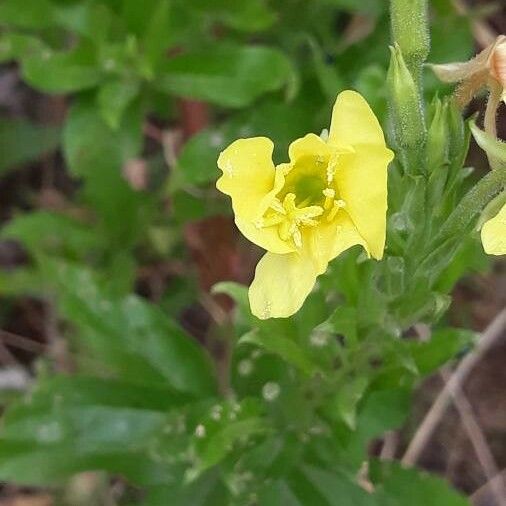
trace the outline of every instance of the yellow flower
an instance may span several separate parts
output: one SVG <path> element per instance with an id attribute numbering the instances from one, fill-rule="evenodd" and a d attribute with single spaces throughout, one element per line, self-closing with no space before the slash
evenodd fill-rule
<path id="1" fill-rule="evenodd" d="M 268 138 L 260 137 L 236 140 L 219 155 L 218 166 L 223 172 L 216 186 L 222 192 L 230 196 L 237 226 L 247 238 L 267 251 L 256 267 L 255 278 L 249 289 L 249 297 L 252 313 L 259 318 L 287 317 L 298 311 L 315 284 L 316 278 L 326 270 L 329 262 L 345 250 L 355 245 L 362 245 L 368 254 L 377 259 L 382 258 L 385 243 L 387 198 L 387 167 L 394 155 L 386 146 L 381 127 L 366 101 L 357 92 L 345 91 L 336 98 L 328 140 L 324 140 L 315 134 L 309 134 L 293 142 L 289 148 L 289 162 L 275 166 L 272 160 L 273 144 Z"/>
<path id="2" fill-rule="evenodd" d="M 484 249 L 487 254 L 496 255 L 502 255 L 506 254 L 506 203 L 500 210 L 496 216 L 484 223 L 484 224 L 481 230 L 481 238 Z"/>

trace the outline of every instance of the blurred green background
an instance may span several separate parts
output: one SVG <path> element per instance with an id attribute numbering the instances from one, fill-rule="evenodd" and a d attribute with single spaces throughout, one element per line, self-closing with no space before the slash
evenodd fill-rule
<path id="1" fill-rule="evenodd" d="M 206 472 L 193 491 L 177 492 L 186 464 L 192 461 L 186 428 L 178 432 L 180 412 L 192 423 L 205 407 L 189 400 L 212 399 L 223 386 L 221 375 L 231 359 L 226 333 L 239 333 L 241 322 L 231 325 L 232 299 L 211 294 L 211 287 L 223 280 L 249 284 L 260 251 L 240 237 L 233 224 L 229 202 L 215 190 L 217 154 L 235 138 L 266 135 L 275 141 L 275 161 L 285 160 L 290 140 L 328 127 L 331 107 L 339 90 L 353 88 L 364 95 L 388 132 L 386 76 L 390 38 L 387 1 L 374 0 L 0 0 L 0 394 L 3 407 L 13 404 L 5 419 L 0 444 L 1 504 L 32 506 L 55 504 L 151 505 L 260 504 L 245 500 L 239 473 L 230 471 L 228 481 Z M 430 1 L 431 63 L 466 60 L 486 45 L 487 36 L 505 32 L 506 12 L 501 2 Z M 480 275 L 459 284 L 448 319 L 461 326 L 480 330 L 506 302 L 504 266 L 493 266 L 472 244 L 461 253 Z M 454 434 L 455 416 L 451 413 L 420 464 L 445 476 L 469 496 L 486 481 L 464 436 Z M 479 412 L 501 468 L 506 466 L 505 400 L 500 394 L 506 385 L 503 350 L 477 373 L 469 394 L 480 398 Z M 249 350 L 236 358 L 235 388 L 244 396 L 269 396 L 269 385 L 289 384 L 290 371 L 272 356 L 252 357 Z M 398 391 L 391 400 L 372 399 L 372 404 L 398 403 L 398 413 L 374 427 L 364 427 L 359 446 L 404 421 L 410 409 Z M 293 322 L 290 332 L 303 334 L 321 322 L 323 304 L 315 298 Z M 201 451 L 201 473 L 219 463 L 236 437 L 229 432 L 219 444 Z M 404 431 L 409 434 L 439 385 L 434 379 L 423 387 Z M 301 486 L 293 500 L 278 491 L 261 504 L 320 504 Z M 257 434 L 257 405 L 242 404 L 240 434 Z M 300 457 L 288 444 L 275 467 L 258 473 L 257 480 L 283 474 L 286 465 Z M 452 92 L 426 71 L 426 100 Z M 415 484 L 412 504 L 420 505 L 435 493 Z M 487 167 L 484 157 L 472 149 L 469 162 L 480 171 Z M 253 473 L 266 456 L 261 453 L 242 464 Z M 458 261 L 447 275 L 448 290 L 461 274 Z M 402 471 L 396 470 L 389 486 L 402 488 Z M 297 417 L 296 398 L 280 408 Z M 326 483 L 319 474 L 291 480 Z M 459 349 L 456 339 L 446 341 L 449 354 Z M 437 357 L 430 355 L 427 372 L 440 365 Z M 321 504 L 368 505 L 360 496 L 352 502 Z M 287 357 L 305 370 L 304 357 Z M 354 494 L 343 487 L 334 493 L 350 497 Z M 233 295 L 237 285 L 228 285 L 221 290 Z M 258 375 L 248 375 L 254 359 Z M 26 402 L 24 395 L 34 384 L 36 388 Z M 273 323 L 269 330 L 273 335 L 282 331 Z M 267 440 L 265 454 L 277 443 Z M 462 504 L 444 498 L 440 504 Z M 216 379 L 210 356 L 218 366 Z M 219 410 L 234 410 L 225 402 Z M 346 273 L 346 261 L 337 268 Z"/>

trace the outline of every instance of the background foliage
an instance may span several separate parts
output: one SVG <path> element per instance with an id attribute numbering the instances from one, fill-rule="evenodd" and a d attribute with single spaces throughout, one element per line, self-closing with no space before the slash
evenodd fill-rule
<path id="1" fill-rule="evenodd" d="M 368 450 L 371 441 L 405 422 L 413 389 L 419 380 L 470 346 L 474 333 L 448 327 L 443 317 L 453 284 L 468 271 L 486 268 L 487 263 L 474 236 L 422 263 L 417 248 L 420 208 L 418 178 L 403 178 L 400 162 L 392 169 L 388 256 L 381 265 L 367 261 L 353 249 L 334 262 L 300 312 L 291 319 L 260 322 L 250 315 L 245 288 L 258 254 L 233 234 L 229 205 L 215 190 L 217 153 L 236 137 L 267 135 L 275 141 L 277 161 L 285 159 L 289 141 L 328 126 L 330 108 L 338 91 L 353 87 L 365 96 L 389 133 L 386 82 L 390 39 L 387 1 L 326 0 L 269 2 L 262 0 L 32 0 L 3 0 L 0 4 L 0 61 L 17 67 L 25 84 L 39 92 L 64 98 L 65 119 L 55 126 L 39 125 L 26 118 L 0 117 L 0 176 L 6 179 L 21 166 L 47 156 L 64 167 L 67 195 L 58 205 L 42 205 L 31 191 L 19 196 L 0 232 L 1 239 L 20 243 L 27 259 L 14 269 L 0 271 L 1 319 L 7 320 L 15 301 L 28 294 L 40 300 L 53 321 L 46 352 L 32 364 L 34 380 L 27 395 L 13 395 L 4 416 L 0 445 L 0 478 L 5 481 L 53 488 L 63 504 L 78 504 L 66 496 L 74 474 L 89 470 L 106 472 L 96 483 L 96 504 L 107 504 L 100 494 L 109 494 L 108 480 L 119 476 L 124 487 L 116 504 L 170 505 L 317 505 L 390 506 L 405 504 L 464 505 L 468 502 L 439 479 L 376 459 Z M 474 53 L 469 18 L 457 14 L 450 0 L 431 1 L 431 63 L 467 59 Z M 462 165 L 468 140 L 463 126 L 459 145 L 442 163 L 449 180 L 430 179 L 443 198 L 434 227 L 443 222 L 467 185 Z M 432 99 L 449 93 L 427 73 L 425 90 L 430 120 L 439 104 Z M 410 338 L 408 330 L 418 321 L 436 326 L 430 342 Z M 153 278 L 164 277 L 161 288 L 149 276 L 150 266 L 158 266 Z M 367 486 L 356 480 L 368 467 Z"/>

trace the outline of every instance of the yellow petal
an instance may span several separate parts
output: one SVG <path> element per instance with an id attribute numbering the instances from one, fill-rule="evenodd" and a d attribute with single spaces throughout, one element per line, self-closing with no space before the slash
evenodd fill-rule
<path id="1" fill-rule="evenodd" d="M 487 254 L 496 255 L 502 255 L 506 254 L 506 203 L 496 216 L 485 223 L 481 230 L 481 237 L 484 249 Z"/>
<path id="2" fill-rule="evenodd" d="M 273 144 L 270 139 L 263 137 L 236 140 L 221 153 L 218 160 L 218 166 L 224 173 L 217 182 L 216 187 L 222 192 L 230 196 L 232 200 L 232 206 L 235 214 L 239 219 L 252 222 L 261 217 L 266 208 L 265 203 L 266 197 L 274 190 L 275 176 L 275 167 L 272 160 Z"/>
<path id="3" fill-rule="evenodd" d="M 317 273 L 311 259 L 298 253 L 292 253 L 281 255 L 267 252 L 257 265 L 254 279 L 249 289 L 249 300 L 252 313 L 260 319 L 288 317 L 298 311 L 315 284 Z"/>
<path id="4" fill-rule="evenodd" d="M 343 157 L 343 162 L 336 172 L 335 177 L 341 199 L 343 199 L 346 205 L 345 209 L 352 220 L 360 236 L 366 241 L 368 250 L 375 259 L 382 259 L 385 242 L 386 228 L 387 194 L 387 167 L 393 156 L 392 152 L 386 148 L 378 145 L 363 145 L 354 145 L 356 153 Z"/>
<path id="5" fill-rule="evenodd" d="M 278 227 L 272 227 L 260 228 L 253 223 L 245 220 L 242 220 L 236 216 L 235 221 L 238 228 L 245 237 L 250 241 L 268 251 L 279 254 L 283 254 L 292 252 L 296 250 L 295 246 L 291 242 L 282 240 L 279 235 Z"/>
<path id="6" fill-rule="evenodd" d="M 345 210 L 341 210 L 335 219 L 330 223 L 322 223 L 317 227 L 308 229 L 304 237 L 304 243 L 307 247 L 307 251 L 314 263 L 318 275 L 323 273 L 327 269 L 328 263 L 344 251 L 356 245 L 362 245 L 368 252 L 368 246 L 366 242 L 358 232 L 353 222 Z"/>
<path id="7" fill-rule="evenodd" d="M 305 156 L 316 156 L 327 157 L 331 155 L 332 151 L 325 141 L 315 134 L 310 133 L 292 142 L 289 147 L 289 157 L 292 162 Z"/>
<path id="8" fill-rule="evenodd" d="M 346 90 L 339 94 L 334 105 L 333 110 L 328 142 L 331 145 L 335 145 L 340 146 L 344 145 L 367 144 L 385 146 L 384 136 L 380 125 L 376 117 L 366 101 L 359 93 L 350 90 Z"/>

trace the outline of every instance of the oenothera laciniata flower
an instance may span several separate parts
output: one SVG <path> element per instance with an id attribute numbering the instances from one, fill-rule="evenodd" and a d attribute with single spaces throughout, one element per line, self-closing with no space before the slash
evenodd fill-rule
<path id="1" fill-rule="evenodd" d="M 386 147 L 383 133 L 378 121 L 365 100 L 357 92 L 345 91 L 338 96 L 333 109 L 331 124 L 327 140 L 310 133 L 289 145 L 289 162 L 275 166 L 272 160 L 273 144 L 269 138 L 259 137 L 236 140 L 219 155 L 218 164 L 223 174 L 217 182 L 217 189 L 231 197 L 237 227 L 247 238 L 267 251 L 256 267 L 255 277 L 249 289 L 249 297 L 252 313 L 259 318 L 288 317 L 299 309 L 314 286 L 317 276 L 326 271 L 329 262 L 345 250 L 355 245 L 361 245 L 369 255 L 376 259 L 382 259 L 385 241 L 387 200 L 387 167 L 394 154 Z"/>

